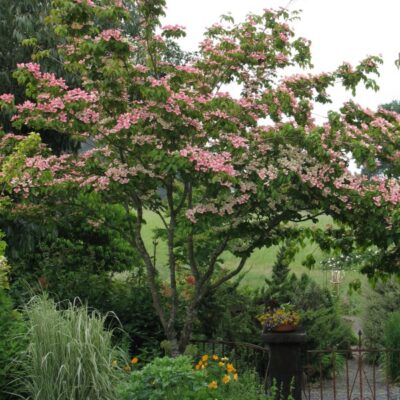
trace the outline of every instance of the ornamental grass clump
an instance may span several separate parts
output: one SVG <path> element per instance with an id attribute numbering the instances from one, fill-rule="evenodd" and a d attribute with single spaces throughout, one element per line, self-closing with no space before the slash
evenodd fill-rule
<path id="1" fill-rule="evenodd" d="M 23 390 L 28 393 L 33 400 L 111 400 L 116 399 L 115 387 L 121 373 L 120 369 L 115 367 L 114 361 L 122 357 L 122 353 L 113 347 L 111 341 L 112 332 L 106 331 L 104 327 L 105 318 L 95 311 L 91 311 L 85 306 L 79 306 L 75 303 L 68 303 L 66 309 L 59 309 L 58 305 L 45 296 L 33 298 L 26 310 L 29 327 L 28 337 L 29 341 L 29 347 L 23 365 L 25 376 L 21 383 Z"/>

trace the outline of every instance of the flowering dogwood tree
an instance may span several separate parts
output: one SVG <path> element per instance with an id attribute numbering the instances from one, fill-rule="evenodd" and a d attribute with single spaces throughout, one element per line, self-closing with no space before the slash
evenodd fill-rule
<path id="1" fill-rule="evenodd" d="M 313 104 L 329 102 L 328 88 L 338 82 L 353 92 L 359 83 L 378 89 L 369 74 L 376 74 L 380 58 L 369 56 L 355 68 L 345 63 L 330 73 L 285 75 L 286 67 L 311 67 L 310 42 L 296 36 L 291 27 L 292 16 L 285 10 L 266 10 L 260 15 L 250 15 L 241 24 L 228 17 L 207 30 L 195 56 L 186 64 L 172 63 L 166 56 L 166 39 L 183 37 L 185 29 L 178 25 L 160 27 L 159 19 L 164 13 L 165 0 L 135 0 L 140 22 L 140 36 L 133 38 L 124 37 L 119 27 L 129 14 L 122 0 L 54 0 L 50 22 L 64 41 L 59 50 L 66 69 L 80 77 L 82 88 L 69 88 L 63 79 L 44 71 L 35 63 L 20 64 L 14 76 L 25 87 L 30 100 L 18 105 L 9 94 L 0 95 L 0 104 L 13 112 L 12 122 L 15 128 L 45 129 L 70 135 L 93 145 L 91 149 L 77 155 L 65 154 L 56 157 L 43 150 L 24 159 L 24 168 L 14 175 L 8 190 L 14 200 L 27 202 L 38 196 L 44 200 L 59 188 L 101 191 L 108 201 L 124 205 L 131 226 L 127 235 L 136 246 L 145 264 L 154 306 L 175 352 L 183 351 L 190 338 L 198 306 L 207 295 L 241 272 L 255 248 L 275 245 L 285 238 L 297 238 L 305 233 L 318 236 L 318 231 L 307 231 L 296 223 L 326 214 L 352 227 L 352 234 L 360 239 L 377 235 L 372 229 L 369 236 L 363 233 L 366 217 L 388 230 L 394 229 L 389 216 L 400 200 L 400 187 L 397 179 L 380 176 L 370 178 L 349 172 L 349 153 L 361 165 L 376 166 L 385 159 L 397 164 L 399 115 L 385 110 L 370 111 L 351 103 L 345 104 L 340 112 L 331 112 L 323 125 L 316 124 L 312 115 Z M 157 265 L 143 239 L 146 209 L 158 214 L 163 226 L 160 232 L 168 244 L 168 266 Z M 225 251 L 237 256 L 237 267 L 227 270 L 220 260 Z M 237 98 L 223 90 L 225 85 L 233 82 L 242 89 Z M 13 137 L 5 135 L 1 141 L 3 150 L 12 145 Z M 160 280 L 159 268 L 168 269 L 168 283 Z M 187 314 L 178 318 L 178 311 L 183 304 Z M 106 20 L 109 28 L 102 31 L 97 27 Z"/>

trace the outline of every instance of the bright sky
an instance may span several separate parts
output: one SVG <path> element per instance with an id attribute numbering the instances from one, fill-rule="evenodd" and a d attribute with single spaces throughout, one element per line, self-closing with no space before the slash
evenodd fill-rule
<path id="1" fill-rule="evenodd" d="M 349 62 L 354 65 L 368 55 L 382 55 L 385 64 L 380 68 L 381 76 L 378 80 L 381 90 L 377 93 L 370 91 L 360 90 L 354 101 L 365 107 L 375 108 L 380 104 L 389 102 L 395 99 L 400 100 L 400 72 L 394 64 L 400 51 L 400 0 L 291 0 L 232 0 L 167 0 L 167 16 L 163 22 L 165 24 L 181 24 L 187 28 L 187 37 L 180 43 L 185 50 L 196 50 L 205 28 L 219 21 L 219 16 L 230 12 L 238 22 L 249 12 L 259 13 L 263 8 L 278 8 L 290 4 L 289 8 L 303 10 L 301 20 L 295 23 L 295 33 L 312 41 L 312 54 L 316 72 L 331 71 L 344 61 Z M 336 109 L 352 95 L 336 88 L 332 93 L 334 103 L 328 106 L 328 109 Z M 314 111 L 320 114 L 325 114 L 326 108 L 319 107 Z"/>

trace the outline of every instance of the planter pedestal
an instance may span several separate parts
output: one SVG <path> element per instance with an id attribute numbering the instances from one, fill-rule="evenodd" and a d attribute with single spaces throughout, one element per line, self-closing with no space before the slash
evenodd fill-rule
<path id="1" fill-rule="evenodd" d="M 262 334 L 262 340 L 264 344 L 268 345 L 270 352 L 270 358 L 268 376 L 268 380 L 266 390 L 271 386 L 273 381 L 275 381 L 279 392 L 279 400 L 286 400 L 290 392 L 295 400 L 301 400 L 302 367 L 301 362 L 301 347 L 306 339 L 306 332 L 299 330 L 292 332 L 267 332 Z M 290 390 L 292 385 L 292 393 Z"/>

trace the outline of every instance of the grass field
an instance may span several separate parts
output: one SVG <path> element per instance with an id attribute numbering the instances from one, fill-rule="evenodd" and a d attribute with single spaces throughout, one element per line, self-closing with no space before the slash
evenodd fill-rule
<path id="1" fill-rule="evenodd" d="M 305 248 L 301 249 L 294 260 L 291 265 L 291 270 L 298 276 L 304 273 L 308 274 L 321 285 L 329 288 L 333 290 L 333 286 L 330 282 L 331 278 L 330 272 L 325 271 L 320 268 L 320 262 L 327 257 L 316 245 L 310 243 Z M 266 278 L 271 276 L 272 268 L 278 248 L 276 247 L 258 249 L 254 252 L 249 260 L 245 269 L 245 276 L 241 284 L 255 288 L 264 284 Z M 367 278 L 363 275 L 356 271 L 346 271 L 344 280 L 339 289 L 339 296 L 347 302 L 351 304 L 357 314 L 363 306 L 365 295 L 369 290 Z M 154 250 L 153 239 L 153 230 L 161 226 L 161 222 L 158 216 L 154 213 L 150 212 L 146 212 L 145 217 L 146 221 L 146 225 L 143 231 L 144 240 L 151 255 L 153 255 Z M 156 248 L 156 262 L 162 276 L 167 277 L 167 272 L 164 267 L 167 263 L 167 248 L 166 243 L 162 241 L 158 241 Z M 356 279 L 360 279 L 362 286 L 362 293 L 353 293 L 350 297 L 348 294 L 348 284 Z M 238 262 L 233 255 L 229 253 L 224 253 L 222 257 L 227 268 L 234 268 Z M 301 264 L 309 253 L 312 253 L 317 262 L 314 268 L 310 270 Z M 329 217 L 321 217 L 318 223 L 323 226 L 332 222 Z"/>

